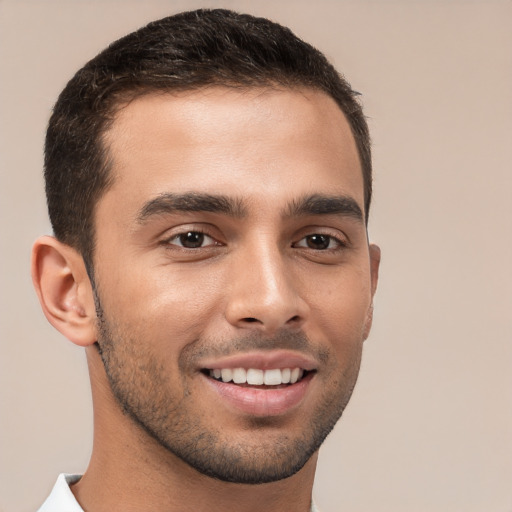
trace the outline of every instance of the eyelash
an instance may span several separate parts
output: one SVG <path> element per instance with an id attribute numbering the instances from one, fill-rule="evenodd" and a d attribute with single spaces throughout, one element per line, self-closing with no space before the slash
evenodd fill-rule
<path id="1" fill-rule="evenodd" d="M 293 244 L 294 247 L 301 247 L 322 252 L 334 251 L 346 248 L 349 244 L 344 240 L 343 240 L 338 237 L 331 235 L 323 233 L 311 233 L 301 238 L 297 243 Z M 308 239 L 312 239 L 314 237 L 318 237 L 322 239 L 326 239 L 328 246 L 322 249 L 317 248 L 306 245 L 299 245 L 303 240 L 305 244 L 308 244 Z M 334 248 L 329 246 L 334 243 Z"/>
<path id="2" fill-rule="evenodd" d="M 162 241 L 163 244 L 167 246 L 173 246 L 177 247 L 182 250 L 190 250 L 203 249 L 207 247 L 218 246 L 222 245 L 215 238 L 206 232 L 200 229 L 189 229 L 191 230 L 186 230 L 171 236 Z M 173 241 L 178 240 L 182 237 L 186 236 L 191 234 L 200 235 L 202 236 L 200 237 L 212 239 L 213 243 L 210 243 L 205 246 L 201 244 L 200 246 L 196 247 L 185 247 L 183 244 L 173 243 Z"/>
<path id="3" fill-rule="evenodd" d="M 162 241 L 162 245 L 178 247 L 180 250 L 191 251 L 222 245 L 222 243 L 218 242 L 213 236 L 200 229 L 189 229 L 173 235 Z M 302 248 L 320 252 L 331 252 L 344 249 L 344 248 L 348 247 L 348 242 L 332 235 L 319 232 L 313 232 L 302 237 L 299 241 L 292 244 L 292 247 L 297 248 Z M 180 238 L 191 234 L 200 235 L 199 245 L 196 247 L 184 247 L 182 239 L 180 244 L 172 242 L 174 241 L 179 241 Z M 321 249 L 309 246 L 309 245 L 298 245 L 302 242 L 308 244 L 308 239 L 310 240 L 314 237 L 318 237 L 325 240 L 327 243 L 327 247 Z M 205 237 L 213 241 L 207 245 L 203 245 Z M 332 243 L 336 246 L 331 247 Z"/>

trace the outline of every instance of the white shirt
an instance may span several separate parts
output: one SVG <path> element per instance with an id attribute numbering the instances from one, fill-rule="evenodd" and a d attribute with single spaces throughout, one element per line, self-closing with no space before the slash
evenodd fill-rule
<path id="1" fill-rule="evenodd" d="M 71 474 L 60 474 L 54 487 L 50 495 L 37 512 L 84 512 L 72 493 L 70 489 L 70 485 L 77 482 L 81 477 L 83 475 Z M 312 503 L 310 512 L 319 512 L 313 503 Z"/>
<path id="2" fill-rule="evenodd" d="M 82 475 L 74 474 L 60 474 L 54 487 L 50 495 L 37 512 L 84 512 L 72 493 L 70 489 L 70 485 L 78 481 Z"/>

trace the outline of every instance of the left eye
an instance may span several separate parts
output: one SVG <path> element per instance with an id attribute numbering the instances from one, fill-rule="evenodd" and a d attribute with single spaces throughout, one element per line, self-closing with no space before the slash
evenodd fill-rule
<path id="1" fill-rule="evenodd" d="M 319 250 L 323 250 L 332 249 L 341 245 L 341 243 L 336 239 L 330 236 L 321 234 L 313 234 L 305 237 L 295 244 L 296 247 L 306 247 L 312 249 Z"/>
<path id="2" fill-rule="evenodd" d="M 167 243 L 189 249 L 193 249 L 216 244 L 215 240 L 209 236 L 204 233 L 196 231 L 189 231 L 175 236 L 169 239 Z"/>

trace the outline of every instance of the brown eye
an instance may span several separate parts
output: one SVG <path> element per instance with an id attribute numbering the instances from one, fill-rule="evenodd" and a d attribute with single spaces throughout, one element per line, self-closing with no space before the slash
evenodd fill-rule
<path id="1" fill-rule="evenodd" d="M 306 243 L 309 248 L 319 250 L 323 250 L 328 249 L 331 241 L 331 237 L 325 235 L 315 234 L 314 235 L 310 235 L 305 238 Z"/>
<path id="2" fill-rule="evenodd" d="M 197 232 L 188 232 L 179 236 L 179 239 L 182 246 L 186 248 L 197 248 L 202 246 L 204 242 L 205 237 L 203 233 Z"/>
<path id="3" fill-rule="evenodd" d="M 324 234 L 314 233 L 306 236 L 293 245 L 295 247 L 312 249 L 315 250 L 320 251 L 336 249 L 340 249 L 346 246 L 344 242 L 332 236 Z"/>
<path id="4" fill-rule="evenodd" d="M 188 249 L 195 249 L 200 248 L 211 245 L 215 245 L 215 240 L 209 236 L 201 232 L 197 231 L 189 231 L 177 235 L 171 238 L 167 243 L 171 245 L 174 245 Z"/>

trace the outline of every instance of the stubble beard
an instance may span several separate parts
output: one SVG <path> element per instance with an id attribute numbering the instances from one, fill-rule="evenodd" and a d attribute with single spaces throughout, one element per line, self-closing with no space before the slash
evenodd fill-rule
<path id="1" fill-rule="evenodd" d="M 360 363 L 360 352 L 344 374 L 336 376 L 333 369 L 330 384 L 318 402 L 314 411 L 306 421 L 300 433 L 291 435 L 286 428 L 280 427 L 280 418 L 268 417 L 248 419 L 246 427 L 238 437 L 223 433 L 223 426 L 210 423 L 205 415 L 193 413 L 193 394 L 183 378 L 183 387 L 179 394 L 172 391 L 168 378 L 169 369 L 164 368 L 155 355 L 151 354 L 143 339 L 137 339 L 107 320 L 96 293 L 96 306 L 98 322 L 98 347 L 112 392 L 123 413 L 162 447 L 202 474 L 222 481 L 243 484 L 261 484 L 285 479 L 297 473 L 320 447 L 341 416 L 349 400 L 356 382 Z M 291 346 L 311 346 L 304 334 L 283 334 L 277 339 L 250 338 L 233 342 L 232 347 L 249 344 L 263 349 L 263 345 L 281 348 Z M 179 369 L 190 367 L 190 361 L 204 353 L 202 347 L 208 347 L 212 344 L 197 339 L 179 357 Z M 317 358 L 332 362 L 334 356 L 329 353 L 317 353 Z M 258 443 L 252 442 L 257 437 Z"/>

